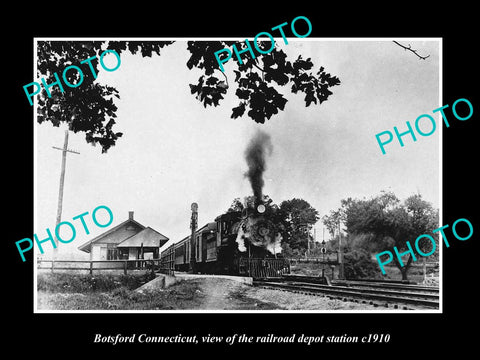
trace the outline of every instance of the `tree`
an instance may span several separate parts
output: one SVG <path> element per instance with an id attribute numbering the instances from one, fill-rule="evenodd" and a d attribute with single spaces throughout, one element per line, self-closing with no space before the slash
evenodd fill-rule
<path id="1" fill-rule="evenodd" d="M 39 41 L 37 51 L 38 58 L 37 71 L 37 76 L 48 79 L 56 73 L 61 75 L 66 67 L 70 65 L 78 66 L 82 70 L 83 81 L 79 87 L 71 88 L 65 85 L 63 94 L 58 86 L 50 87 L 51 98 L 43 88 L 38 98 L 37 120 L 40 124 L 46 121 L 58 127 L 62 123 L 66 123 L 72 132 L 84 132 L 86 141 L 94 145 L 101 144 L 103 154 L 124 134 L 112 131 L 115 124 L 117 107 L 114 103 L 114 98 L 120 98 L 118 91 L 113 87 L 102 85 L 95 81 L 94 73 L 99 74 L 99 62 L 95 60 L 91 61 L 92 71 L 87 63 L 81 65 L 81 61 L 100 55 L 105 47 L 105 42 L 101 41 Z M 151 56 L 153 52 L 160 54 L 160 49 L 172 43 L 171 41 L 147 42 L 114 42 L 108 42 L 108 49 L 117 51 L 117 53 L 127 50 L 134 54 L 140 51 L 143 56 Z M 77 71 L 66 72 L 66 77 L 69 83 L 78 84 L 80 80 Z M 48 84 L 54 81 L 46 80 Z"/>
<path id="2" fill-rule="evenodd" d="M 163 47 L 171 45 L 174 41 L 39 41 L 37 76 L 46 78 L 48 84 L 54 81 L 48 78 L 54 73 L 61 74 L 66 66 L 73 65 L 80 67 L 84 75 L 83 84 L 73 89 L 66 87 L 63 94 L 56 86 L 50 89 L 52 96 L 48 97 L 44 88 L 39 96 L 38 107 L 38 123 L 49 121 L 56 127 L 65 122 L 73 132 L 84 132 L 88 143 L 101 145 L 103 153 L 113 146 L 123 133 L 113 131 L 117 108 L 113 100 L 121 96 L 115 88 L 98 84 L 86 63 L 81 62 L 94 56 L 99 56 L 105 49 L 114 50 L 119 54 L 125 51 L 145 57 L 151 57 L 154 53 L 159 55 Z M 292 93 L 304 92 L 306 106 L 323 103 L 332 93 L 329 88 L 340 84 L 340 80 L 326 72 L 322 66 L 315 74 L 311 71 L 314 65 L 310 58 L 304 59 L 299 55 L 295 61 L 290 61 L 282 50 L 275 47 L 270 53 L 258 56 L 254 59 L 247 57 L 242 58 L 243 65 L 234 59 L 234 81 L 237 85 L 235 92 L 240 104 L 232 109 L 231 118 L 235 119 L 246 115 L 257 123 L 263 123 L 280 110 L 284 110 L 287 100 L 276 88 L 291 84 L 290 89 Z M 218 106 L 230 87 L 227 75 L 219 69 L 214 53 L 235 43 L 231 41 L 188 41 L 187 46 L 190 56 L 186 63 L 188 69 L 198 68 L 204 72 L 195 84 L 189 84 L 191 93 L 205 106 Z M 78 72 L 71 71 L 66 75 L 70 84 L 78 84 Z M 94 70 L 99 73 L 97 60 L 91 62 Z M 260 41 L 260 48 L 266 45 Z"/>
<path id="3" fill-rule="evenodd" d="M 312 240 L 308 230 L 312 226 L 318 221 L 319 217 L 318 211 L 309 204 L 306 200 L 294 198 L 294 199 L 284 201 L 279 205 L 281 219 L 284 229 L 282 233 L 282 244 L 285 243 L 292 249 L 306 250 L 308 246 L 308 241 Z"/>
<path id="4" fill-rule="evenodd" d="M 342 210 L 341 208 L 337 210 L 331 210 L 329 215 L 325 215 L 322 217 L 322 221 L 330 235 L 333 238 L 335 234 L 338 230 L 340 223 L 344 216 L 343 212 L 342 214 Z"/>
<path id="5" fill-rule="evenodd" d="M 240 199 L 241 198 L 235 198 L 230 206 L 227 210 L 227 213 L 232 212 L 241 212 L 244 208 L 244 206 Z"/>
<path id="6" fill-rule="evenodd" d="M 322 217 L 322 221 L 332 238 L 334 237 L 335 233 L 341 226 L 342 223 L 345 223 L 346 219 L 346 211 L 348 207 L 352 204 L 353 200 L 352 198 L 349 198 L 341 200 L 341 207 L 336 210 L 331 210 L 329 214 Z"/>
<path id="7" fill-rule="evenodd" d="M 364 242 L 369 244 L 370 250 L 374 249 L 378 252 L 396 247 L 400 253 L 407 250 L 406 241 L 412 243 L 420 234 L 430 234 L 432 230 L 438 227 L 438 211 L 434 209 L 431 204 L 422 199 L 421 195 L 413 195 L 407 198 L 403 203 L 391 192 L 382 192 L 381 194 L 370 199 L 350 200 L 345 208 L 345 223 L 348 233 L 353 235 L 358 234 L 370 235 L 363 238 Z M 402 280 L 407 280 L 407 273 L 414 258 L 409 254 L 406 262 L 402 260 L 404 267 L 394 255 L 394 262 L 402 274 Z M 422 252 L 428 253 L 433 245 L 427 240 L 418 242 L 419 247 Z"/>
<path id="8" fill-rule="evenodd" d="M 245 207 L 246 204 L 248 206 L 246 207 L 254 208 L 255 203 L 256 199 L 255 196 L 251 195 L 252 196 L 248 196 L 244 197 L 243 202 L 239 198 L 235 198 L 230 206 L 227 210 L 227 212 L 237 212 L 237 211 L 241 212 Z M 278 209 L 278 207 L 268 195 L 263 195 L 262 204 L 263 204 L 268 208 L 274 208 Z"/>

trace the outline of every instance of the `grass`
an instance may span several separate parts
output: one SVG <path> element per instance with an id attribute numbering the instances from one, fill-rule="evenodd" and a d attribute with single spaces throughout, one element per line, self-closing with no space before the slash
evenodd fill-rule
<path id="1" fill-rule="evenodd" d="M 130 275 L 83 275 L 64 273 L 44 273 L 37 276 L 37 290 L 42 291 L 60 293 L 77 293 L 75 292 L 85 293 L 99 291 L 109 291 L 117 288 L 124 287 L 128 289 L 134 289 L 140 286 L 149 280 L 148 274 Z"/>
<path id="2" fill-rule="evenodd" d="M 337 301 L 271 290 L 266 290 L 230 284 L 227 280 L 218 279 L 214 282 L 200 279 L 181 281 L 165 289 L 139 292 L 134 291 L 148 280 L 148 274 L 110 275 L 103 274 L 95 276 L 64 273 L 53 274 L 49 273 L 38 274 L 37 283 L 37 309 L 42 310 L 178 310 L 211 309 L 262 310 L 291 308 L 291 304 L 297 304 L 299 309 L 334 309 L 364 308 L 364 305 L 344 303 Z M 312 274 L 316 268 L 308 264 L 302 264 L 297 270 Z M 408 278 L 419 276 L 419 272 L 416 268 Z"/>
<path id="3" fill-rule="evenodd" d="M 409 281 L 413 281 L 419 284 L 423 282 L 424 278 L 422 266 L 411 266 L 407 273 L 407 277 Z M 397 267 L 393 266 L 386 266 L 385 269 L 386 274 L 384 278 L 394 280 L 401 280 L 402 276 L 400 271 Z M 428 269 L 427 272 L 427 278 L 432 276 L 432 274 L 438 278 L 439 273 L 438 270 Z"/>
<path id="4" fill-rule="evenodd" d="M 99 275 L 95 276 L 61 273 L 57 274 L 39 274 L 37 279 L 38 309 L 47 310 L 91 310 L 95 309 L 108 310 L 128 310 L 171 309 L 182 308 L 182 304 L 186 302 L 190 303 L 195 296 L 196 286 L 186 286 L 180 283 L 172 286 L 166 291 L 159 290 L 140 293 L 133 290 L 148 281 L 148 274 L 136 275 Z"/>
<path id="5" fill-rule="evenodd" d="M 216 299 L 216 294 L 212 294 L 212 290 L 205 287 L 205 283 L 201 280 L 187 281 L 182 281 L 173 285 L 166 289 L 160 289 L 138 292 L 134 290 L 145 282 L 145 275 L 123 275 L 119 276 L 105 275 L 96 276 L 72 274 L 50 274 L 39 274 L 37 284 L 38 303 L 36 307 L 40 310 L 179 310 L 202 309 L 212 298 Z M 218 303 L 211 304 L 215 309 L 224 306 L 230 306 L 236 309 L 253 309 L 258 310 L 279 308 L 275 304 L 261 301 L 248 297 L 244 288 L 240 287 L 230 292 L 229 299 L 225 305 L 221 296 Z"/>

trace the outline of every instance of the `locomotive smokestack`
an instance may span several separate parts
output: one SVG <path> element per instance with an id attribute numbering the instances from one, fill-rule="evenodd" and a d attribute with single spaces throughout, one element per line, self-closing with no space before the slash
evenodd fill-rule
<path id="1" fill-rule="evenodd" d="M 273 150 L 273 144 L 272 146 L 270 135 L 260 130 L 258 130 L 250 141 L 246 150 L 245 151 L 245 158 L 248 166 L 248 170 L 244 175 L 249 179 L 255 199 L 255 203 L 258 204 L 262 202 L 263 198 L 262 190 L 264 185 L 263 174 L 266 169 L 266 156 L 271 154 Z"/>

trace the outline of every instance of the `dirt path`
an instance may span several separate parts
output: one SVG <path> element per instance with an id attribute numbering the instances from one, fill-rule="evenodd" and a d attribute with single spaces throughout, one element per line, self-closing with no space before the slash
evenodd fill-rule
<path id="1" fill-rule="evenodd" d="M 271 289 L 264 289 L 251 286 L 224 278 L 208 277 L 183 280 L 165 289 L 156 289 L 139 293 L 132 289 L 121 287 L 105 291 L 82 291 L 73 287 L 46 289 L 37 292 L 38 309 L 43 310 L 183 310 L 280 310 L 368 310 L 373 309 L 382 310 L 371 305 L 331 299 L 326 297 L 300 294 Z M 71 284 L 79 283 L 74 276 Z"/>
<path id="2" fill-rule="evenodd" d="M 202 299 L 199 302 L 199 306 L 194 309 L 201 310 L 253 310 L 278 309 L 279 307 L 274 304 L 267 301 L 262 301 L 258 299 L 253 299 L 245 295 L 249 287 L 249 286 L 231 280 L 216 278 L 207 279 L 189 280 L 190 281 L 195 282 L 198 287 L 196 291 L 197 295 Z"/>
<path id="3" fill-rule="evenodd" d="M 220 279 L 208 279 L 210 280 L 203 281 L 201 293 L 205 296 L 204 300 L 201 305 L 199 309 L 227 309 L 232 305 L 230 299 L 231 292 L 237 289 L 239 284 L 234 282 L 229 281 L 227 285 L 226 280 Z"/>
<path id="4" fill-rule="evenodd" d="M 379 309 L 372 305 L 332 299 L 321 296 L 299 294 L 277 290 L 257 288 L 230 280 L 215 278 L 186 280 L 185 285 L 189 282 L 197 288 L 195 295 L 195 301 L 192 310 L 364 310 Z"/>

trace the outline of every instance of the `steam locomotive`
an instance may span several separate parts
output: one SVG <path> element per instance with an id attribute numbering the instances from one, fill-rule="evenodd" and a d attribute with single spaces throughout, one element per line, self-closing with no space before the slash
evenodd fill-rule
<path id="1" fill-rule="evenodd" d="M 278 232 L 272 222 L 268 220 L 269 210 L 263 203 L 255 206 L 247 206 L 241 211 L 232 211 L 216 217 L 214 222 L 207 223 L 194 232 L 194 238 L 195 272 L 211 274 L 246 275 L 257 277 L 277 276 L 290 271 L 289 262 L 282 257 Z M 175 271 L 191 271 L 191 234 L 180 241 L 172 245 L 161 253 L 162 261 L 173 263 Z"/>

